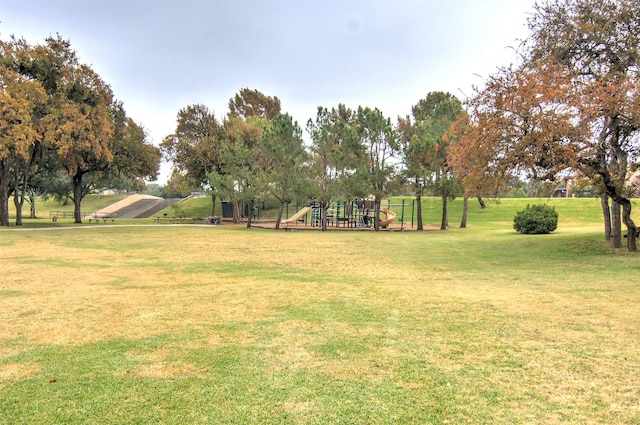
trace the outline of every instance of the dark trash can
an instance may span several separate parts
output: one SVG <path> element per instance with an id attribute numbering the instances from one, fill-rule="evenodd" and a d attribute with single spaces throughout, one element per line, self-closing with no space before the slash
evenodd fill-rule
<path id="1" fill-rule="evenodd" d="M 222 217 L 225 218 L 233 218 L 233 206 L 232 202 L 222 201 Z"/>

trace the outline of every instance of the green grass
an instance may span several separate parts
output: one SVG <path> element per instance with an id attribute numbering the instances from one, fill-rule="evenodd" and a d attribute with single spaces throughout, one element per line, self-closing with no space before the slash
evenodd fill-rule
<path id="1" fill-rule="evenodd" d="M 84 198 L 82 202 L 82 209 L 83 213 L 90 213 L 106 207 L 122 199 L 126 198 L 127 195 L 89 195 Z M 49 220 L 49 211 L 61 211 L 74 212 L 74 207 L 73 202 L 69 201 L 65 203 L 57 201 L 51 198 L 45 200 L 39 197 L 36 202 L 39 217 Z M 23 208 L 24 219 L 29 216 L 29 206 L 26 202 Z M 12 207 L 10 210 L 13 216 L 15 212 Z M 13 206 L 12 200 L 9 205 Z"/>
<path id="2" fill-rule="evenodd" d="M 215 226 L 198 227 L 85 225 L 80 228 L 24 231 L 0 230 L 0 319 L 0 424 L 28 423 L 299 424 L 568 424 L 606 423 L 633 424 L 640 423 L 640 312 L 639 255 L 610 249 L 603 240 L 599 202 L 592 199 L 544 200 L 557 208 L 560 218 L 558 230 L 549 235 L 519 235 L 512 230 L 514 212 L 535 201 L 506 199 L 481 210 L 472 202 L 468 230 L 457 229 L 461 201 L 453 201 L 449 232 L 288 232 Z M 428 223 L 439 223 L 438 199 L 426 199 L 425 208 Z"/>

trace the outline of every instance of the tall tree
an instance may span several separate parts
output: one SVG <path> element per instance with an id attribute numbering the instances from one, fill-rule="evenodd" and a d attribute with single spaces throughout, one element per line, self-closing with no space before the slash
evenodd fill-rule
<path id="1" fill-rule="evenodd" d="M 460 187 L 459 183 L 453 172 L 453 168 L 448 160 L 447 152 L 452 143 L 452 136 L 450 130 L 453 123 L 463 113 L 460 102 L 455 97 L 451 96 L 448 100 L 444 100 L 437 104 L 426 123 L 427 140 L 431 140 L 430 147 L 432 145 L 434 162 L 434 188 L 437 194 L 441 195 L 442 203 L 441 230 L 446 230 L 448 227 L 448 201 L 454 199 L 458 192 Z"/>
<path id="2" fill-rule="evenodd" d="M 41 146 L 46 143 L 48 155 L 54 154 L 58 157 L 56 162 L 72 180 L 74 189 L 74 212 L 76 222 L 81 222 L 80 202 L 84 175 L 96 169 L 101 169 L 113 159 L 108 144 L 113 128 L 109 113 L 109 107 L 112 101 L 112 94 L 110 89 L 90 67 L 79 63 L 75 52 L 71 47 L 70 42 L 59 37 L 47 37 L 45 44 L 33 48 L 34 55 L 32 60 L 21 65 L 21 71 L 42 85 L 47 95 L 46 106 L 39 110 L 38 125 L 38 137 L 34 146 Z M 27 179 L 23 177 L 21 185 L 24 190 Z M 28 171 L 36 167 L 27 167 Z"/>
<path id="3" fill-rule="evenodd" d="M 564 0 L 539 3 L 529 21 L 531 35 L 521 47 L 523 62 L 520 66 L 504 69 L 490 79 L 486 87 L 471 99 L 470 104 L 475 133 L 482 136 L 493 151 L 507 169 L 527 169 L 533 178 L 552 180 L 576 169 L 588 177 L 601 179 L 606 194 L 622 208 L 622 219 L 630 235 L 636 234 L 636 226 L 631 217 L 632 187 L 627 184 L 628 178 L 638 161 L 640 118 L 640 14 L 636 0 Z M 628 237 L 627 244 L 629 251 L 637 251 L 636 238 Z"/>
<path id="4" fill-rule="evenodd" d="M 302 137 L 302 131 L 296 122 L 287 114 L 280 114 L 274 118 L 269 128 L 265 130 L 259 145 L 260 156 L 265 170 L 268 190 L 279 202 L 280 206 L 276 220 L 275 228 L 279 229 L 285 205 L 293 200 L 299 195 L 303 195 L 307 188 L 307 174 L 304 169 L 308 166 L 308 155 L 305 149 Z"/>
<path id="5" fill-rule="evenodd" d="M 588 152 L 578 158 L 577 168 L 589 177 L 599 176 L 608 196 L 622 207 L 622 218 L 630 235 L 636 234 L 636 226 L 631 217 L 632 204 L 629 198 L 634 195 L 627 183 L 632 165 L 638 161 L 640 118 L 640 9 L 636 0 L 568 0 L 561 3 L 536 5 L 536 13 L 528 22 L 532 33 L 529 42 L 530 53 L 528 58 L 530 62 L 551 62 L 560 66 L 576 95 L 577 102 L 573 106 L 579 107 L 582 127 L 591 129 L 582 145 Z M 636 238 L 628 237 L 628 249 L 636 251 Z M 612 232 L 615 247 L 618 230 L 614 228 Z"/>
<path id="6" fill-rule="evenodd" d="M 324 107 L 318 107 L 315 121 L 310 119 L 307 124 L 307 130 L 311 138 L 311 165 L 310 172 L 313 184 L 313 190 L 314 198 L 321 204 L 322 216 L 322 229 L 326 231 L 327 221 L 327 211 L 332 202 L 340 196 L 350 194 L 348 187 L 349 182 L 353 183 L 357 179 L 356 172 L 364 156 L 364 148 L 357 136 L 355 130 L 355 113 L 341 103 L 337 108 L 328 109 Z"/>
<path id="7" fill-rule="evenodd" d="M 424 147 L 424 140 L 420 135 L 418 128 L 419 123 L 408 115 L 404 118 L 398 118 L 398 131 L 400 136 L 403 164 L 403 179 L 408 182 L 413 189 L 417 204 L 417 230 L 420 231 L 424 230 L 422 207 L 422 197 L 425 193 L 426 185 L 426 181 L 429 177 L 431 173 L 429 167 L 432 161 L 430 154 L 432 152 Z"/>
<path id="8" fill-rule="evenodd" d="M 248 216 L 247 227 L 251 227 L 253 207 L 255 200 L 265 182 L 264 169 L 265 165 L 260 156 L 258 145 L 265 130 L 269 128 L 270 122 L 280 114 L 280 100 L 276 97 L 267 96 L 259 91 L 245 88 L 229 100 L 229 112 L 227 118 L 223 122 L 224 136 L 221 159 L 222 167 L 209 174 L 209 181 L 214 193 L 225 193 L 231 198 L 234 208 L 234 222 L 242 221 L 239 209 L 239 202 L 244 202 L 248 209 Z"/>
<path id="9" fill-rule="evenodd" d="M 144 142 L 144 131 L 125 115 L 121 104 L 115 103 L 110 87 L 88 66 L 80 63 L 69 41 L 58 36 L 47 38 L 44 44 L 32 47 L 21 41 L 17 43 L 13 39 L 16 55 L 3 55 L 3 64 L 11 64 L 33 88 L 36 82 L 41 89 L 38 101 L 34 103 L 34 94 L 23 93 L 23 100 L 35 105 L 29 122 L 34 136 L 26 148 L 29 153 L 13 163 L 13 180 L 17 213 L 17 224 L 21 223 L 22 207 L 27 196 L 32 190 L 53 187 L 47 181 L 64 181 L 53 176 L 57 171 L 65 174 L 71 184 L 70 195 L 74 202 L 74 215 L 76 224 L 82 221 L 81 202 L 85 195 L 95 188 L 96 182 L 119 175 L 129 178 L 154 177 L 158 164 L 158 150 Z M 36 176 L 35 172 L 47 177 Z"/>
<path id="10" fill-rule="evenodd" d="M 77 205 L 87 195 L 104 188 L 138 191 L 145 189 L 145 179 L 155 179 L 160 161 L 160 150 L 146 140 L 146 134 L 144 129 L 127 116 L 121 102 L 115 102 L 109 106 L 110 121 L 113 126 L 113 132 L 107 144 L 111 159 L 107 161 L 95 159 L 87 162 L 83 170 L 82 180 L 79 191 L 74 181 L 73 175 L 65 173 L 68 178 L 52 178 L 50 174 L 55 164 L 45 163 L 41 171 L 44 175 L 44 179 L 38 179 L 35 183 L 35 189 L 42 188 L 48 193 L 53 194 L 60 199 L 69 198 Z M 57 162 L 57 167 L 61 168 L 59 157 L 50 159 Z"/>
<path id="11" fill-rule="evenodd" d="M 201 103 L 185 107 L 178 112 L 176 129 L 174 133 L 165 137 L 160 146 L 164 158 L 172 162 L 174 168 L 194 190 L 208 183 L 208 177 L 211 172 L 220 172 L 222 142 L 225 136 L 223 127 L 215 117 L 214 112 Z M 216 193 L 212 191 L 211 215 L 215 215 Z"/>
<path id="12" fill-rule="evenodd" d="M 471 121 L 473 117 L 464 112 L 453 124 L 451 128 L 451 134 L 457 140 L 449 148 L 447 155 L 448 161 L 452 167 L 456 177 L 461 183 L 465 199 L 471 196 L 477 196 L 481 207 L 485 209 L 486 205 L 482 197 L 488 195 L 495 197 L 509 188 L 512 179 L 510 174 L 505 174 L 506 170 L 500 167 L 504 155 L 497 154 L 491 147 L 492 140 L 485 136 L 486 127 L 482 127 Z"/>
<path id="13" fill-rule="evenodd" d="M 0 40 L 0 226 L 9 226 L 9 209 L 8 200 L 11 193 L 16 191 L 16 200 L 24 199 L 28 179 L 35 168 L 41 152 L 40 121 L 46 101 L 46 93 L 40 82 L 36 80 L 26 71 L 33 59 L 35 50 L 24 41 L 13 38 L 7 42 Z M 16 223 L 22 224 L 21 214 L 17 215 Z"/>
<path id="14" fill-rule="evenodd" d="M 223 122 L 225 138 L 221 150 L 221 165 L 220 170 L 215 170 L 209 174 L 209 183 L 213 191 L 230 197 L 233 207 L 233 219 L 236 224 L 242 222 L 242 215 L 240 209 L 241 202 L 248 206 L 248 219 L 247 226 L 251 227 L 251 216 L 254 201 L 260 190 L 263 175 L 262 170 L 264 165 L 259 156 L 258 146 L 264 131 L 269 126 L 269 122 L 263 118 L 252 116 L 245 119 L 238 116 L 230 116 Z"/>
<path id="15" fill-rule="evenodd" d="M 256 90 L 245 88 L 239 91 L 236 95 L 229 100 L 229 117 L 240 117 L 246 119 L 249 117 L 258 117 L 266 119 L 270 121 L 281 113 L 281 103 L 277 96 L 268 96 Z"/>
<path id="16" fill-rule="evenodd" d="M 113 123 L 110 116 L 109 107 L 113 100 L 111 90 L 99 77 L 95 72 L 85 65 L 77 66 L 70 63 L 69 77 L 58 100 L 59 108 L 54 116 L 60 124 L 53 129 L 50 136 L 55 145 L 63 171 L 70 177 L 73 185 L 74 217 L 75 223 L 82 223 L 81 201 L 93 188 L 91 183 L 84 181 L 85 176 L 93 172 L 103 171 L 113 159 L 113 155 L 109 148 L 109 142 L 113 134 Z"/>
<path id="17" fill-rule="evenodd" d="M 401 137 L 404 162 L 404 176 L 411 182 L 415 192 L 418 205 L 417 212 L 417 230 L 423 230 L 421 197 L 429 188 L 442 197 L 442 212 L 441 229 L 445 230 L 448 226 L 448 200 L 455 195 L 458 184 L 452 173 L 452 168 L 448 161 L 447 154 L 451 140 L 450 129 L 453 123 L 463 112 L 460 101 L 454 96 L 447 92 L 431 92 L 412 107 L 412 117 L 408 117 L 399 120 L 398 127 Z"/>
<path id="18" fill-rule="evenodd" d="M 449 157 L 455 171 L 462 179 L 467 195 L 479 189 L 492 190 L 496 193 L 508 185 L 513 176 L 525 175 L 534 181 L 552 181 L 559 175 L 564 175 L 568 172 L 571 155 L 575 150 L 575 141 L 579 136 L 578 128 L 571 123 L 577 118 L 573 111 L 564 108 L 555 101 L 555 93 L 562 89 L 562 83 L 554 73 L 539 73 L 521 72 L 512 68 L 504 68 L 501 72 L 490 77 L 484 89 L 467 101 L 469 115 L 461 118 L 456 124 L 453 131 L 459 141 L 452 147 Z"/>
<path id="19" fill-rule="evenodd" d="M 400 148 L 396 130 L 391 123 L 390 119 L 385 117 L 379 109 L 375 109 L 359 107 L 356 113 L 355 124 L 356 134 L 365 151 L 365 162 L 362 166 L 361 170 L 364 174 L 366 182 L 375 198 L 374 215 L 374 230 L 379 231 L 379 215 L 382 196 L 389 192 L 396 175 L 396 169 L 393 160 L 397 157 Z"/>

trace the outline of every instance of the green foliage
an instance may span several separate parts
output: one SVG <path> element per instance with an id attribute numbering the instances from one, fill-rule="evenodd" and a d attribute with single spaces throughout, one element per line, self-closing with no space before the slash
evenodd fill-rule
<path id="1" fill-rule="evenodd" d="M 299 194 L 304 194 L 306 184 L 305 165 L 309 161 L 302 137 L 302 131 L 296 122 L 287 114 L 279 114 L 273 121 L 271 126 L 264 131 L 263 136 L 259 143 L 259 154 L 264 168 L 268 186 L 268 191 L 282 203 L 291 202 Z"/>
<path id="2" fill-rule="evenodd" d="M 146 189 L 143 193 L 153 196 L 165 198 L 166 196 L 165 192 L 163 187 L 156 183 L 149 183 L 146 185 Z"/>
<path id="3" fill-rule="evenodd" d="M 221 165 L 220 153 L 222 140 L 225 136 L 221 125 L 216 118 L 214 112 L 204 105 L 200 104 L 194 104 L 181 109 L 177 115 L 175 132 L 165 137 L 160 146 L 165 159 L 170 160 L 173 164 L 175 176 L 179 182 L 178 186 L 187 186 L 191 188 L 195 188 L 206 182 L 208 174 L 219 169 Z"/>
<path id="4" fill-rule="evenodd" d="M 360 172 L 364 174 L 364 181 L 367 187 L 361 188 L 375 195 L 378 201 L 384 195 L 389 193 L 395 176 L 395 168 L 393 160 L 399 154 L 400 146 L 397 131 L 388 118 L 377 108 L 359 107 L 355 115 L 355 132 L 366 154 L 364 163 L 359 164 Z"/>
<path id="5" fill-rule="evenodd" d="M 318 107 L 316 120 L 309 119 L 307 123 L 307 131 L 311 137 L 311 148 L 312 160 L 310 170 L 310 177 L 315 186 L 313 190 L 315 199 L 327 205 L 341 196 L 348 197 L 353 195 L 356 187 L 362 187 L 363 182 L 356 174 L 356 170 L 364 157 L 364 150 L 355 134 L 354 125 L 354 111 L 340 103 L 337 108 L 328 109 L 324 107 Z"/>
<path id="6" fill-rule="evenodd" d="M 555 207 L 551 207 L 545 204 L 537 204 L 532 206 L 528 204 L 524 210 L 518 212 L 514 219 L 514 229 L 520 233 L 527 234 L 547 234 L 553 231 L 557 228 L 558 218 L 558 214 L 555 210 Z"/>
<path id="7" fill-rule="evenodd" d="M 245 119 L 252 117 L 260 117 L 269 120 L 273 120 L 281 111 L 281 104 L 278 96 L 268 96 L 255 89 L 244 88 L 237 93 L 234 97 L 230 99 L 228 104 L 230 117 L 241 117 Z"/>
<path id="8" fill-rule="evenodd" d="M 180 205 L 176 203 L 176 204 L 171 205 L 170 208 L 173 213 L 173 216 L 180 217 L 185 217 L 185 213 L 181 205 Z"/>

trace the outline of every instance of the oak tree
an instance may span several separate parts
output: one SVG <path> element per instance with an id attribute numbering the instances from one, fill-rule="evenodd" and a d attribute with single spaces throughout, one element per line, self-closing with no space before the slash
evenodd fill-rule
<path id="1" fill-rule="evenodd" d="M 468 102 L 471 129 L 462 144 L 471 146 L 483 144 L 489 153 L 485 157 L 493 168 L 504 174 L 528 172 L 533 179 L 550 180 L 565 178 L 576 172 L 587 177 L 600 180 L 607 195 L 622 207 L 622 219 L 630 235 L 636 234 L 636 226 L 631 217 L 633 187 L 628 184 L 629 175 L 637 168 L 640 145 L 640 10 L 634 0 L 562 0 L 539 2 L 528 22 L 531 34 L 521 46 L 522 64 L 502 69 L 489 79 L 485 88 L 477 92 Z M 628 237 L 627 244 L 629 251 L 637 251 L 636 238 Z"/>
<path id="2" fill-rule="evenodd" d="M 16 220 L 17 224 L 22 224 L 20 200 L 24 200 L 28 181 L 41 155 L 42 147 L 42 129 L 40 120 L 46 103 L 46 93 L 41 83 L 28 72 L 34 57 L 34 49 L 24 41 L 12 37 L 10 41 L 0 41 L 0 226 L 9 226 L 9 209 L 8 200 L 11 193 L 15 194 L 16 207 L 20 208 Z"/>
<path id="3" fill-rule="evenodd" d="M 196 189 L 208 183 L 208 174 L 220 171 L 221 163 L 221 148 L 224 137 L 224 129 L 210 109 L 203 104 L 194 104 L 181 109 L 177 115 L 177 123 L 175 132 L 165 137 L 160 146 L 164 158 L 172 162 L 174 171 L 180 176 L 183 183 L 190 185 L 192 189 Z M 211 196 L 211 216 L 215 214 L 216 195 L 214 191 Z"/>
<path id="4" fill-rule="evenodd" d="M 568 98 L 574 100 L 569 106 L 578 109 L 581 128 L 588 129 L 580 142 L 580 150 L 576 159 L 576 168 L 589 177 L 600 179 L 608 196 L 622 207 L 622 220 L 625 224 L 629 235 L 636 234 L 636 226 L 631 217 L 631 197 L 635 194 L 628 181 L 638 163 L 640 119 L 640 9 L 636 0 L 567 0 L 560 2 L 547 2 L 536 5 L 536 13 L 528 20 L 532 34 L 526 45 L 528 50 L 527 63 L 550 63 L 561 68 L 563 74 L 574 95 Z M 630 251 L 636 251 L 636 238 L 628 237 L 627 244 Z"/>
<path id="5" fill-rule="evenodd" d="M 2 64 L 3 96 L 8 96 L 3 105 L 7 109 L 0 123 L 4 128 L 3 135 L 8 137 L 6 155 L 2 155 L 2 176 L 11 169 L 9 181 L 3 177 L 0 185 L 3 189 L 6 183 L 11 184 L 16 208 L 16 223 L 21 224 L 22 207 L 29 193 L 65 186 L 52 183 L 69 181 L 69 192 L 60 193 L 73 199 L 75 223 L 82 221 L 81 202 L 85 195 L 96 188 L 97 182 L 111 180 L 117 176 L 131 179 L 154 178 L 159 158 L 157 149 L 145 142 L 144 130 L 126 116 L 121 104 L 114 101 L 110 87 L 88 66 L 80 63 L 69 41 L 58 37 L 48 37 L 43 45 L 31 46 L 23 40 L 2 42 Z M 3 199 L 0 223 L 8 225 L 7 204 Z M 58 173 L 64 174 L 67 178 L 57 178 Z M 8 191 L 2 190 L 2 199 L 4 195 Z"/>

